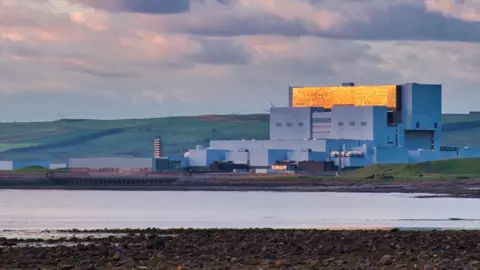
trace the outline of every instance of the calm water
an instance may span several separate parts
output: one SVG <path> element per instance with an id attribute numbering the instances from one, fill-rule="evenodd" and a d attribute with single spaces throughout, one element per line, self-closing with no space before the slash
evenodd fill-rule
<path id="1" fill-rule="evenodd" d="M 366 194 L 344 193 L 294 193 L 252 192 L 157 192 L 108 191 L 35 191 L 0 190 L 0 229 L 31 230 L 73 228 L 136 228 L 157 227 L 162 228 L 185 227 L 207 228 L 222 227 L 240 228 L 259 227 L 288 228 L 390 227 L 417 227 L 480 228 L 480 200 L 476 199 L 435 198 L 429 199 L 419 199 L 410 194 Z M 448 220 L 452 218 L 466 220 Z"/>

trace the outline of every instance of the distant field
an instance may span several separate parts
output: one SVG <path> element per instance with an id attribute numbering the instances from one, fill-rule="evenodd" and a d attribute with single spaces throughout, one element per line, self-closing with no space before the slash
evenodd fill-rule
<path id="1" fill-rule="evenodd" d="M 151 157 L 153 149 L 152 145 L 153 137 L 162 136 L 164 140 L 164 149 L 167 155 L 182 155 L 183 149 L 192 148 L 199 144 L 206 144 L 209 140 L 222 139 L 268 139 L 269 135 L 268 114 L 253 114 L 251 115 L 210 115 L 186 117 L 172 117 L 145 119 L 108 120 L 63 120 L 51 122 L 16 123 L 0 123 L 0 160 L 28 160 L 64 162 L 70 157 Z M 443 124 L 442 145 L 451 146 L 463 146 L 480 147 L 480 115 L 447 114 L 443 116 Z"/>

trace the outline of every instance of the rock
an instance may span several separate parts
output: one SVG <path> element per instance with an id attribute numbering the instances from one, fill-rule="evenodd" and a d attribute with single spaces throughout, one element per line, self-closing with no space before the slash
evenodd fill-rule
<path id="1" fill-rule="evenodd" d="M 71 265 L 60 265 L 56 268 L 59 270 L 70 270 L 75 268 L 75 266 Z"/>
<path id="2" fill-rule="evenodd" d="M 379 264 L 384 265 L 389 265 L 393 264 L 394 258 L 393 256 L 389 255 L 385 255 L 379 260 Z"/>
<path id="3" fill-rule="evenodd" d="M 326 266 L 330 265 L 331 264 L 335 261 L 335 258 L 333 257 L 326 259 L 322 261 L 323 265 Z"/>

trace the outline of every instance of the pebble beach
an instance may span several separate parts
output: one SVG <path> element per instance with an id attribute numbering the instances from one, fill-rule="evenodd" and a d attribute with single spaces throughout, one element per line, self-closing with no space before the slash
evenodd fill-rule
<path id="1" fill-rule="evenodd" d="M 185 269 L 433 269 L 465 269 L 480 269 L 480 232 L 472 230 L 432 231 L 373 230 L 307 230 L 293 229 L 289 230 L 259 229 L 179 229 L 164 230 L 156 229 L 131 230 L 89 231 L 70 231 L 71 237 L 35 239 L 17 238 L 0 238 L 0 269 Z M 114 233 L 108 237 L 104 233 Z"/>

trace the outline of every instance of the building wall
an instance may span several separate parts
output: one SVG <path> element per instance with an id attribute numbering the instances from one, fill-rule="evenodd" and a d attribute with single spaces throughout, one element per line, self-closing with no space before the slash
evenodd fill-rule
<path id="1" fill-rule="evenodd" d="M 402 118 L 405 125 L 405 129 L 410 130 L 435 130 L 440 131 L 442 124 L 442 85 L 418 84 L 404 84 L 402 87 Z"/>
<path id="2" fill-rule="evenodd" d="M 250 166 L 253 167 L 268 167 L 276 163 L 276 161 L 281 161 L 288 160 L 290 150 L 286 149 L 255 149 L 250 152 Z"/>
<path id="3" fill-rule="evenodd" d="M 387 107 L 369 106 L 362 107 L 348 106 L 336 106 L 332 108 L 332 128 L 331 139 L 338 139 L 363 140 L 372 140 L 377 142 L 377 144 L 385 144 L 387 140 Z"/>
<path id="4" fill-rule="evenodd" d="M 313 112 L 312 115 L 312 138 L 315 139 L 326 139 L 331 138 L 332 129 L 332 125 L 331 112 Z"/>
<path id="5" fill-rule="evenodd" d="M 421 149 L 428 150 L 432 150 L 432 140 L 434 135 L 433 131 L 413 130 L 406 130 L 404 134 L 405 141 L 404 142 L 404 147 L 410 150 L 416 150 Z"/>
<path id="6" fill-rule="evenodd" d="M 214 141 L 210 141 L 210 149 L 221 149 L 235 151 L 242 149 L 254 150 L 255 149 L 286 149 L 297 150 L 309 148 L 313 151 L 325 152 L 326 148 L 326 140 L 222 140 Z"/>
<path id="7" fill-rule="evenodd" d="M 459 151 L 459 157 L 464 158 L 473 158 L 480 157 L 480 149 L 478 148 L 460 148 Z"/>
<path id="8" fill-rule="evenodd" d="M 80 168 L 101 169 L 105 168 L 128 169 L 142 169 L 153 168 L 153 158 L 69 158 L 68 168 Z"/>
<path id="9" fill-rule="evenodd" d="M 327 161 L 328 159 L 328 153 L 324 152 L 304 151 L 292 151 L 288 153 L 288 160 L 294 161 L 298 163 L 298 162 L 307 161 Z"/>
<path id="10" fill-rule="evenodd" d="M 397 147 L 374 147 L 373 150 L 373 163 L 376 164 L 397 164 L 408 163 L 409 158 L 409 154 L 408 149 Z"/>
<path id="11" fill-rule="evenodd" d="M 312 108 L 299 108 L 279 107 L 275 107 L 270 109 L 270 139 L 273 140 L 283 139 L 283 140 L 306 139 L 311 139 L 311 126 Z"/>
<path id="12" fill-rule="evenodd" d="M 326 146 L 327 148 L 326 152 L 337 151 L 344 151 L 353 150 L 358 147 L 368 147 L 372 148 L 375 144 L 375 142 L 373 141 L 359 140 L 339 140 L 329 139 L 331 140 L 327 140 Z"/>
<path id="13" fill-rule="evenodd" d="M 13 170 L 13 161 L 0 161 L 0 171 L 8 171 Z"/>
<path id="14" fill-rule="evenodd" d="M 249 152 L 245 151 L 231 151 L 226 153 L 226 161 L 230 161 L 236 164 L 248 164 L 249 160 Z"/>
<path id="15" fill-rule="evenodd" d="M 47 168 L 52 169 L 58 169 L 67 168 L 67 164 L 60 164 L 56 163 L 58 164 L 49 164 L 49 167 Z"/>
<path id="16" fill-rule="evenodd" d="M 219 161 L 225 161 L 226 159 L 226 153 L 230 151 L 228 150 L 210 149 L 192 149 L 194 150 L 189 150 L 189 166 L 194 167 L 205 167 L 209 166 L 214 163 L 212 162 Z"/>
<path id="17" fill-rule="evenodd" d="M 342 160 L 342 168 L 355 168 L 368 166 L 370 163 L 363 157 L 344 157 Z M 337 165 L 338 167 L 338 157 L 336 160 Z"/>

